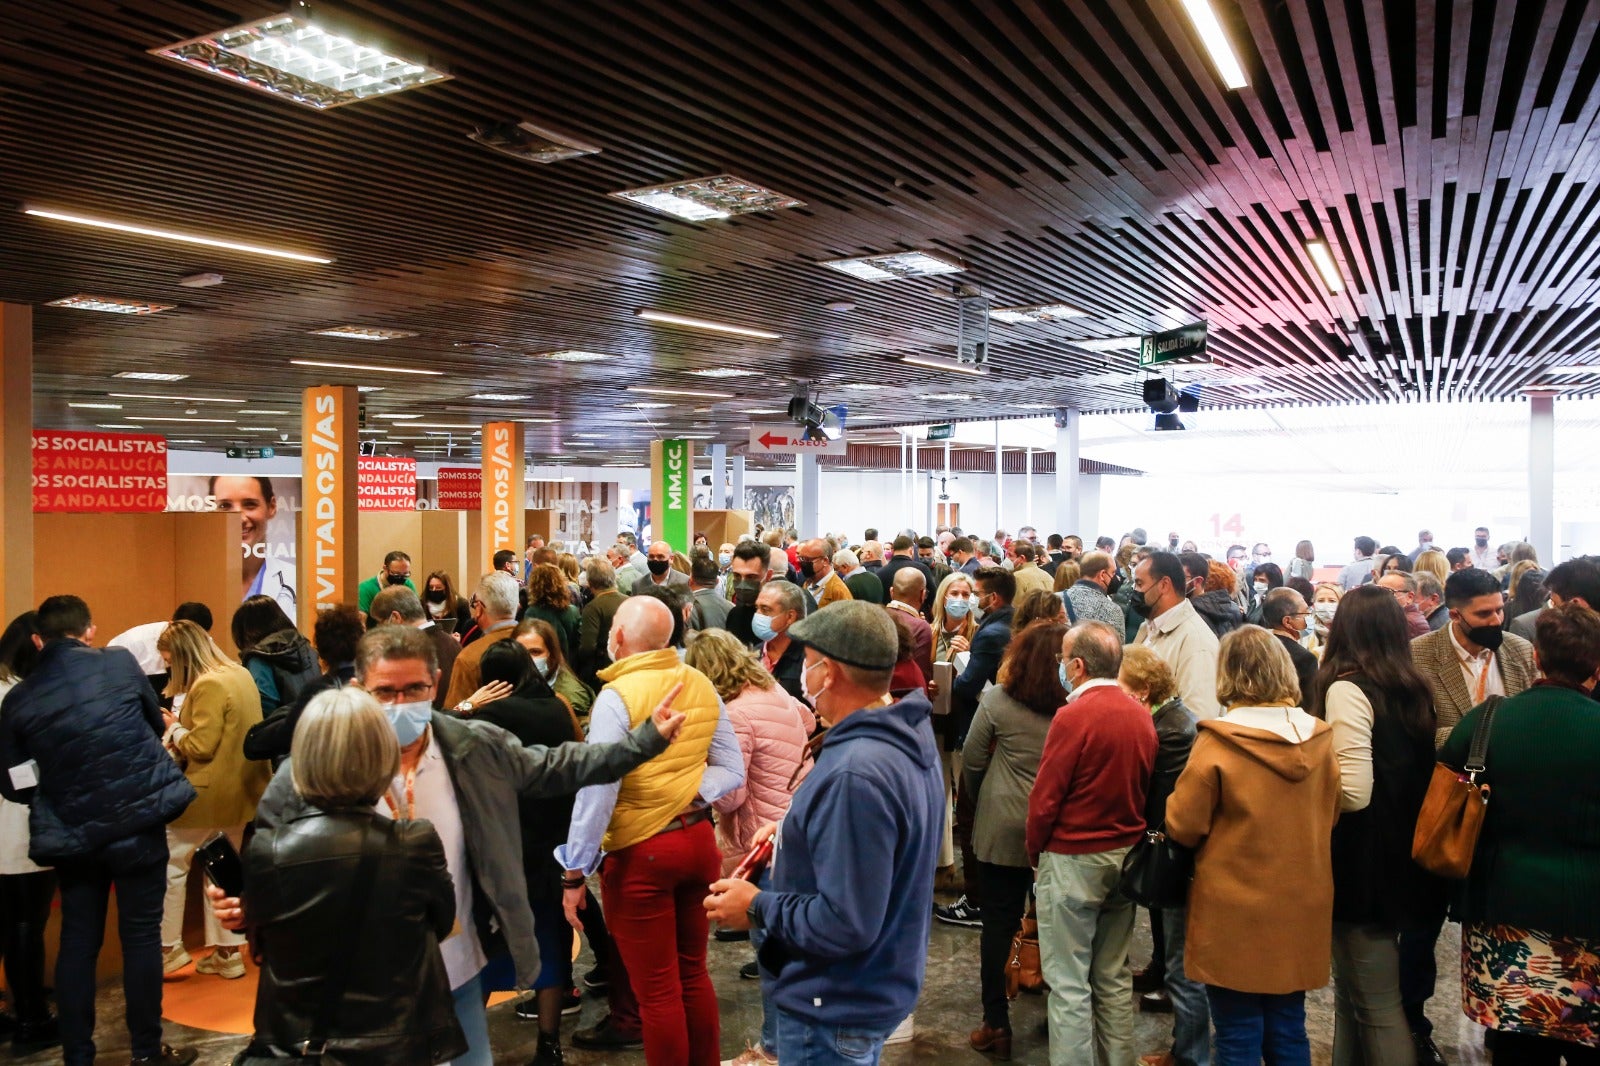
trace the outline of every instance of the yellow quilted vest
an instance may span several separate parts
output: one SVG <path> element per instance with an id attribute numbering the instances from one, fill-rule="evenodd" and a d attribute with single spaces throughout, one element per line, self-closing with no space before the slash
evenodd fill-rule
<path id="1" fill-rule="evenodd" d="M 698 671 L 683 664 L 672 648 L 630 656 L 600 671 L 598 676 L 623 699 L 633 728 L 645 721 L 677 682 L 685 685 L 672 707 L 688 716 L 674 743 L 665 752 L 627 774 L 620 782 L 619 795 L 601 847 L 611 853 L 653 837 L 689 805 L 698 793 L 719 715 L 719 699 L 710 681 Z"/>

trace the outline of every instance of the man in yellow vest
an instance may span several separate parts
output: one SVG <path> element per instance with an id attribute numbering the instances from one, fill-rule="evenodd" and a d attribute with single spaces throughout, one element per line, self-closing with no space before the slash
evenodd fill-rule
<path id="1" fill-rule="evenodd" d="M 671 610 L 657 598 L 641 596 L 628 598 L 618 609 L 607 640 L 611 664 L 598 674 L 606 684 L 591 709 L 589 743 L 602 743 L 623 737 L 665 700 L 687 719 L 670 750 L 615 784 L 579 791 L 566 844 L 554 853 L 566 871 L 564 904 L 568 919 L 578 928 L 586 877 L 599 868 L 608 924 L 616 950 L 610 962 L 611 1015 L 594 1028 L 574 1033 L 574 1046 L 611 1051 L 644 1045 L 648 1066 L 713 1066 L 721 1062 L 718 1003 L 705 963 L 709 924 L 702 906 L 706 886 L 720 876 L 721 860 L 711 822 L 711 803 L 744 783 L 744 764 L 736 737 L 710 680 L 682 663 L 669 643 L 675 626 Z"/>

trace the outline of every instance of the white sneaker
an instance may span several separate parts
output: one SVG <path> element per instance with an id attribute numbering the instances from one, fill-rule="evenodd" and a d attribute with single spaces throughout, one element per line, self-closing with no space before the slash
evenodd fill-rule
<path id="1" fill-rule="evenodd" d="M 192 958 L 183 945 L 179 944 L 171 947 L 163 947 L 163 976 L 171 975 L 187 966 L 192 962 Z"/>
<path id="2" fill-rule="evenodd" d="M 760 1046 L 750 1046 L 736 1058 L 722 1061 L 721 1066 L 777 1066 L 779 1060 L 774 1056 L 768 1055 Z"/>
<path id="3" fill-rule="evenodd" d="M 906 1017 L 885 1040 L 885 1046 L 909 1043 L 914 1037 L 914 1013 Z"/>
<path id="4" fill-rule="evenodd" d="M 227 955 L 223 955 L 214 948 L 211 954 L 199 960 L 195 965 L 196 973 L 211 974 L 227 979 L 241 978 L 246 974 L 242 952 L 236 949 Z"/>

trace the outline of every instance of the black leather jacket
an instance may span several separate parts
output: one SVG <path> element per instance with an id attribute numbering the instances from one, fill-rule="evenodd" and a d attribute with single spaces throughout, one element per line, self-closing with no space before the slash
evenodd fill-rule
<path id="1" fill-rule="evenodd" d="M 256 1054 L 296 1050 L 310 1037 L 334 970 L 346 966 L 345 992 L 321 1062 L 327 1066 L 430 1066 L 466 1053 L 468 1045 L 455 1018 L 451 991 L 438 945 L 455 923 L 454 891 L 440 840 L 428 821 L 390 821 L 362 808 L 329 812 L 307 805 L 277 826 L 257 832 L 244 849 L 245 911 L 251 942 L 262 963 L 254 1017 Z M 365 831 L 382 843 L 377 869 L 357 924 L 346 924 Z"/>

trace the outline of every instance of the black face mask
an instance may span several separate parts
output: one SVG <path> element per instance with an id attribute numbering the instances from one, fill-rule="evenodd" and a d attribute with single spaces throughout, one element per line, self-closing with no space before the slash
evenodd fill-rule
<path id="1" fill-rule="evenodd" d="M 733 601 L 736 605 L 746 607 L 753 607 L 760 590 L 761 582 L 754 578 L 735 578 L 731 584 Z"/>
<path id="2" fill-rule="evenodd" d="M 647 560 L 647 565 L 649 570 L 653 575 L 660 576 L 665 574 L 670 569 L 670 562 L 667 560 Z"/>
<path id="3" fill-rule="evenodd" d="M 1487 546 L 1488 542 L 1488 537 L 1482 537 L 1480 538 L 1475 538 L 1475 542 L 1476 546 L 1482 548 Z"/>
<path id="4" fill-rule="evenodd" d="M 387 583 L 392 586 L 400 586 L 405 584 L 409 579 L 409 575 L 398 575 L 390 573 L 386 575 Z"/>
<path id="5" fill-rule="evenodd" d="M 1492 651 L 1499 649 L 1502 645 L 1504 636 L 1503 626 L 1499 625 L 1474 627 L 1466 630 L 1466 638 L 1474 644 Z"/>
<path id="6" fill-rule="evenodd" d="M 429 602 L 437 604 L 446 602 L 447 594 L 445 589 L 429 589 L 426 595 Z"/>
<path id="7" fill-rule="evenodd" d="M 1144 595 L 1135 590 L 1134 596 L 1131 598 L 1129 606 L 1141 618 L 1149 619 L 1154 611 L 1154 607 L 1147 600 Z"/>
<path id="8" fill-rule="evenodd" d="M 807 582 L 813 582 L 816 577 L 816 560 L 808 558 L 802 558 L 799 562 L 799 571 Z"/>

